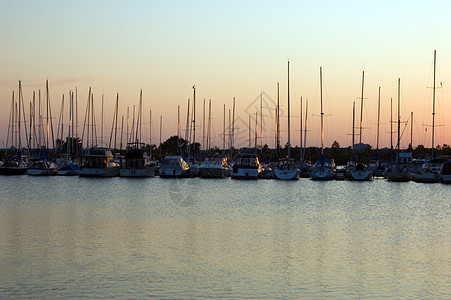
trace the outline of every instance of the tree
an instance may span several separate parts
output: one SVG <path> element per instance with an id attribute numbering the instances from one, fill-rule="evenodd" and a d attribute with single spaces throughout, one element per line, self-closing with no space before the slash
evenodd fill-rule
<path id="1" fill-rule="evenodd" d="M 336 141 L 335 140 L 332 144 L 331 148 L 334 149 L 340 149 L 340 144 Z"/>

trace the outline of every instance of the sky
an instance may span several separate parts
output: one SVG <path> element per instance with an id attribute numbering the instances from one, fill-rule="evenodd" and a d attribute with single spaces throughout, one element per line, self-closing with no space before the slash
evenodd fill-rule
<path id="1" fill-rule="evenodd" d="M 378 90 L 381 86 L 380 135 L 379 148 L 390 146 L 390 103 L 393 98 L 393 117 L 396 121 L 397 105 L 397 84 L 400 77 L 401 121 L 408 121 L 413 111 L 413 145 L 431 146 L 433 66 L 433 51 L 437 51 L 435 145 L 451 144 L 450 120 L 451 104 L 451 41 L 448 37 L 451 26 L 451 1 L 297 1 L 19 1 L 0 1 L 0 146 L 6 145 L 12 93 L 18 94 L 18 81 L 22 81 L 25 107 L 29 107 L 33 91 L 41 90 L 42 103 L 45 98 L 45 80 L 49 79 L 49 89 L 54 127 L 58 122 L 63 93 L 67 102 L 69 91 L 78 91 L 78 127 L 81 132 L 89 87 L 93 90 L 98 136 L 103 136 L 103 144 L 108 143 L 117 92 L 119 96 L 119 120 L 139 102 L 139 92 L 143 90 L 143 141 L 148 143 L 152 131 L 152 143 L 159 143 L 159 124 L 162 117 L 162 140 L 177 134 L 177 111 L 180 104 L 182 131 L 186 123 L 187 99 L 193 99 L 193 86 L 196 86 L 196 141 L 203 141 L 203 101 L 211 99 L 212 144 L 222 147 L 223 113 L 225 104 L 228 126 L 228 111 L 236 98 L 235 146 L 248 146 L 249 115 L 252 115 L 252 140 L 255 134 L 255 112 L 258 116 L 258 145 L 262 131 L 264 145 L 274 146 L 274 110 L 277 99 L 277 85 L 279 81 L 281 143 L 286 144 L 288 136 L 287 64 L 290 60 L 290 79 L 291 145 L 300 145 L 300 99 L 303 99 L 303 124 L 308 99 L 307 123 L 307 146 L 321 146 L 319 68 L 323 69 L 323 94 L 325 145 L 329 146 L 336 140 L 342 147 L 352 144 L 352 105 L 356 103 L 356 126 L 359 126 L 362 83 L 362 71 L 365 71 L 362 142 L 376 146 Z M 402 123 L 401 148 L 410 144 L 411 123 Z M 104 134 L 100 133 L 102 94 L 104 98 Z M 260 126 L 260 94 L 263 98 L 263 132 Z M 152 113 L 151 129 L 149 126 L 150 109 Z M 68 120 L 66 107 L 64 124 Z"/>

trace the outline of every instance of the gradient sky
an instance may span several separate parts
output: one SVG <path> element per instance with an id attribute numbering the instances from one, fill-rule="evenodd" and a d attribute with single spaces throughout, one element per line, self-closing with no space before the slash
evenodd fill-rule
<path id="1" fill-rule="evenodd" d="M 280 99 L 284 116 L 281 121 L 282 143 L 287 141 L 287 60 L 290 59 L 290 87 L 292 114 L 292 145 L 299 145 L 299 98 L 308 99 L 309 130 L 307 145 L 320 145 L 320 118 L 316 116 L 320 111 L 319 82 L 319 66 L 323 67 L 324 109 L 327 116 L 325 123 L 325 145 L 330 146 L 335 139 L 343 146 L 351 145 L 352 119 L 352 102 L 356 101 L 357 111 L 360 105 L 362 71 L 365 70 L 364 131 L 362 141 L 376 146 L 376 131 L 378 87 L 381 86 L 381 112 L 380 147 L 390 146 L 390 100 L 392 96 L 396 115 L 397 79 L 401 78 L 401 118 L 406 121 L 414 111 L 414 146 L 421 143 L 430 148 L 431 141 L 430 130 L 422 124 L 432 124 L 433 50 L 437 49 L 437 84 L 443 83 L 443 88 L 437 89 L 437 124 L 444 125 L 436 128 L 436 144 L 451 144 L 449 113 L 451 108 L 451 42 L 449 38 L 451 5 L 448 1 L 182 1 L 1 1 L 0 6 L 0 146 L 5 146 L 12 90 L 18 90 L 18 80 L 22 80 L 25 105 L 31 100 L 33 91 L 45 91 L 45 80 L 49 79 L 51 104 L 56 124 L 63 94 L 78 87 L 79 125 L 81 129 L 89 86 L 93 89 L 98 114 L 96 123 L 100 128 L 101 94 L 105 95 L 105 136 L 109 136 L 116 92 L 119 93 L 119 116 L 125 115 L 127 107 L 139 103 L 139 90 L 143 89 L 145 139 L 149 137 L 149 109 L 152 109 L 152 143 L 158 143 L 159 117 L 163 115 L 163 140 L 176 133 L 177 105 L 181 105 L 182 125 L 185 125 L 187 99 L 192 97 L 192 86 L 196 84 L 197 124 L 202 124 L 202 99 L 212 99 L 213 145 L 222 146 L 223 104 L 229 109 L 236 96 L 240 144 L 246 145 L 248 114 L 256 114 L 260 92 L 265 93 L 264 143 L 274 146 L 273 104 L 276 98 L 276 83 L 280 82 Z M 405 148 L 410 141 L 410 123 L 400 145 Z M 202 128 L 197 126 L 197 140 L 201 139 Z"/>

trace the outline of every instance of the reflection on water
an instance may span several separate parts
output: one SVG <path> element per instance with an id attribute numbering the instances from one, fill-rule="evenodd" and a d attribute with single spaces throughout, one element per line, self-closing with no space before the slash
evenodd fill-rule
<path id="1" fill-rule="evenodd" d="M 182 179 L 143 179 L 35 178 L 22 176 L 0 178 L 2 189 L 0 196 L 0 298 L 21 297 L 54 298 L 92 297 L 155 298 L 327 298 L 385 297 L 390 298 L 450 298 L 451 250 L 450 186 L 437 184 L 395 183 L 378 180 L 371 182 L 317 182 L 303 179 L 294 182 Z"/>

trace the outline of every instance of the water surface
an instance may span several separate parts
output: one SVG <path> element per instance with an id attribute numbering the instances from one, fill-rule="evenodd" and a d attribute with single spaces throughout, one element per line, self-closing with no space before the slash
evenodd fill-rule
<path id="1" fill-rule="evenodd" d="M 135 179 L 115 178 L 105 179 L 19 176 L 0 178 L 0 298 L 24 297 L 43 298 L 145 298 L 295 298 L 451 298 L 451 208 L 451 185 L 388 182 L 382 179 L 369 182 L 353 182 L 341 181 L 317 182 L 306 179 L 290 182 L 270 180 L 248 181 L 225 179 L 216 180 L 194 179 Z"/>

